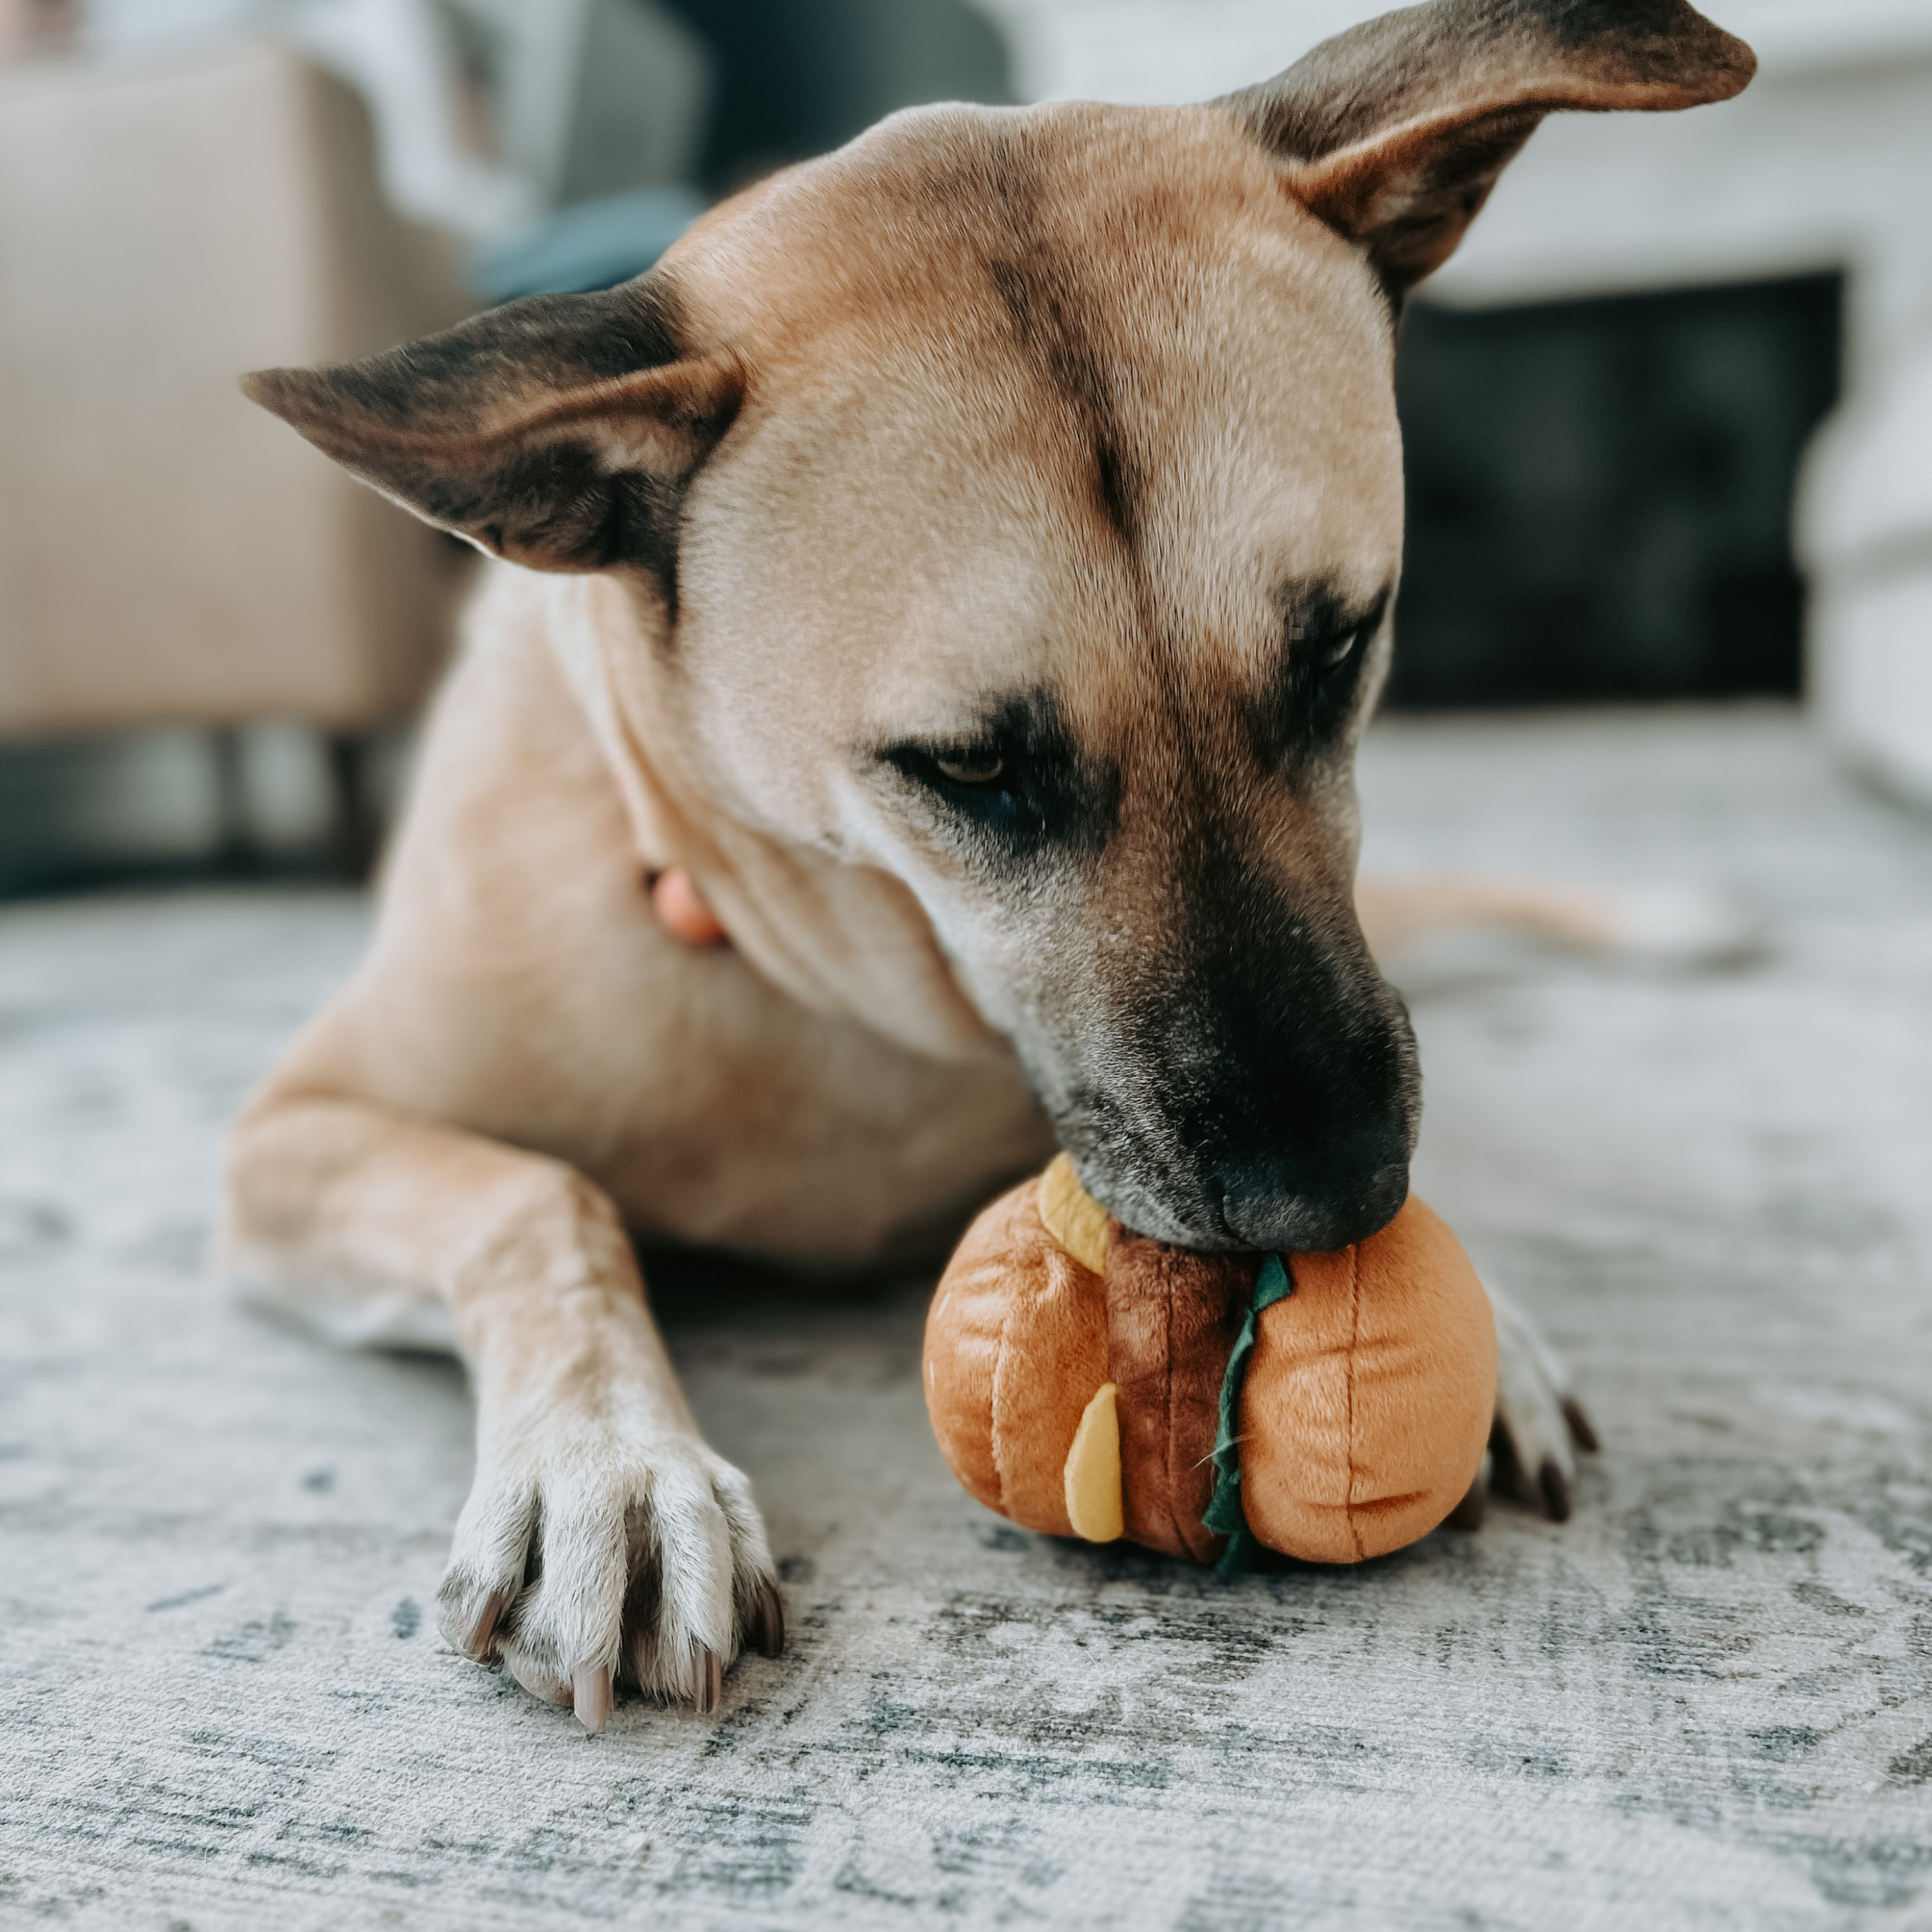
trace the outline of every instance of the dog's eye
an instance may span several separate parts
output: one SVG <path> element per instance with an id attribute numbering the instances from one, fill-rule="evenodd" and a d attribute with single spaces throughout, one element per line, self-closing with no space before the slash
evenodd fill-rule
<path id="1" fill-rule="evenodd" d="M 1372 622 L 1367 622 L 1344 631 L 1324 634 L 1298 626 L 1291 626 L 1288 634 L 1292 643 L 1303 646 L 1316 678 L 1324 678 L 1343 668 L 1372 632 Z"/>
<path id="2" fill-rule="evenodd" d="M 1347 726 L 1360 717 L 1369 664 L 1382 631 L 1392 590 L 1385 590 L 1368 609 L 1318 587 L 1288 597 L 1282 634 L 1285 649 L 1276 676 L 1258 696 L 1256 746 L 1263 761 L 1279 768 L 1340 746 Z"/>
<path id="3" fill-rule="evenodd" d="M 1360 628 L 1324 641 L 1317 652 L 1317 671 L 1324 674 L 1342 668 L 1364 640 L 1364 630 Z"/>
<path id="4" fill-rule="evenodd" d="M 989 748 L 967 748 L 934 754 L 933 763 L 942 776 L 955 784 L 968 786 L 986 786 L 997 782 L 1006 772 L 1006 761 L 1000 752 Z"/>

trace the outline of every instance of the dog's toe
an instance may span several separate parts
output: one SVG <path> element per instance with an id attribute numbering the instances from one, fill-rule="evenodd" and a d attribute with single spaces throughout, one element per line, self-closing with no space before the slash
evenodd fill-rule
<path id="1" fill-rule="evenodd" d="M 453 1570 L 445 1579 L 439 1594 L 439 1628 L 448 1643 L 472 1660 L 483 1664 L 495 1660 L 496 1629 L 510 1600 L 510 1592 L 504 1588 L 492 1591 L 461 1578 Z"/>
<path id="2" fill-rule="evenodd" d="M 1489 1292 L 1496 1318 L 1498 1345 L 1498 1393 L 1494 1433 L 1495 1484 L 1558 1522 L 1567 1521 L 1572 1513 L 1577 1475 L 1576 1452 L 1597 1448 L 1597 1435 L 1568 1385 L 1568 1370 L 1516 1304 L 1492 1286 Z"/>
<path id="3" fill-rule="evenodd" d="M 1474 1533 L 1480 1529 L 1486 1517 L 1493 1458 L 1486 1451 L 1482 1458 L 1476 1474 L 1466 1492 L 1446 1520 L 1450 1527 L 1466 1533 Z"/>
<path id="4" fill-rule="evenodd" d="M 776 1655 L 783 1643 L 784 1615 L 763 1524 L 743 1474 L 706 1451 L 706 1466 L 663 1484 L 633 1532 L 642 1534 L 625 1606 L 626 1654 L 632 1676 L 641 1691 L 668 1701 L 690 1700 L 701 1713 L 716 1709 L 721 1699 L 723 1673 L 747 1642 L 766 1655 Z"/>
<path id="5" fill-rule="evenodd" d="M 500 1654 L 505 1619 L 524 1585 L 537 1503 L 532 1486 L 480 1471 L 454 1534 L 451 1559 L 438 1591 L 438 1625 L 450 1646 L 478 1663 L 494 1664 Z"/>
<path id="6" fill-rule="evenodd" d="M 573 1686 L 539 1660 L 512 1646 L 503 1653 L 504 1666 L 509 1675 L 530 1694 L 548 1702 L 568 1707 L 572 1704 Z"/>

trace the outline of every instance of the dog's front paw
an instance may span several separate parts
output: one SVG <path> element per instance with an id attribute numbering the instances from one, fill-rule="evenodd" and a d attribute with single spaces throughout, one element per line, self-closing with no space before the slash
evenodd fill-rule
<path id="1" fill-rule="evenodd" d="M 784 1643 L 783 1610 L 764 1531 L 746 1478 L 686 1429 L 653 1429 L 609 1420 L 549 1418 L 535 1429 L 486 1432 L 475 1486 L 457 1524 L 450 1563 L 439 1593 L 440 1629 L 452 1646 L 479 1662 L 500 1662 L 532 1694 L 569 1707 L 590 1731 L 602 1730 L 616 1686 L 629 1684 L 658 1699 L 690 1699 L 703 1713 L 718 1705 L 723 1674 L 745 1642 L 775 1656 Z"/>
<path id="2" fill-rule="evenodd" d="M 1492 1446 L 1495 1483 L 1559 1522 L 1568 1520 L 1576 1484 L 1577 1450 L 1592 1451 L 1598 1447 L 1595 1432 L 1571 1388 L 1567 1370 L 1526 1316 L 1508 1297 L 1491 1286 L 1488 1292 L 1495 1316 L 1498 1345 L 1498 1392 Z"/>

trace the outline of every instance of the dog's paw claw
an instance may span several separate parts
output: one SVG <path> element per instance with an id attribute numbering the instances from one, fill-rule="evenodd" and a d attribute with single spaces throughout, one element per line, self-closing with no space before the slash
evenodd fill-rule
<path id="1" fill-rule="evenodd" d="M 697 1714 L 706 1717 L 716 1712 L 722 1701 L 724 1661 L 718 1654 L 707 1646 L 700 1645 L 694 1652 L 692 1669 L 693 1684 L 692 1700 Z"/>
<path id="2" fill-rule="evenodd" d="M 596 1735 L 604 1730 L 613 1701 L 613 1674 L 610 1666 L 579 1666 L 573 1674 L 572 1702 L 575 1716 L 587 1731 Z"/>
<path id="3" fill-rule="evenodd" d="M 1598 1451 L 1600 1442 L 1588 1415 L 1574 1396 L 1566 1395 L 1562 1401 L 1562 1410 L 1573 1443 L 1580 1450 L 1593 1454 Z"/>
<path id="4" fill-rule="evenodd" d="M 1546 1458 L 1539 1472 L 1538 1488 L 1544 1512 L 1551 1520 L 1559 1523 L 1568 1521 L 1573 1510 L 1570 1484 L 1552 1459 Z"/>
<path id="5" fill-rule="evenodd" d="M 498 1592 L 490 1594 L 472 1630 L 460 1647 L 473 1661 L 488 1661 L 494 1654 L 496 1630 L 510 1600 L 508 1592 Z"/>
<path id="6" fill-rule="evenodd" d="M 762 1587 L 751 1626 L 753 1645 L 762 1656 L 773 1659 L 782 1654 L 787 1635 L 783 1600 L 776 1586 L 767 1581 Z"/>

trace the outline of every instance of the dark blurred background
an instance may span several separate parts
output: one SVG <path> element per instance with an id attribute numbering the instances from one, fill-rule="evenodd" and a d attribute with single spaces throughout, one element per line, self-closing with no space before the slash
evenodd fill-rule
<path id="1" fill-rule="evenodd" d="M 1059 94 L 1188 98 L 1262 75 L 1372 4 L 1054 0 L 0 0 L 0 406 L 13 430 L 0 454 L 0 893 L 55 890 L 121 879 L 362 873 L 390 814 L 469 568 L 461 555 L 346 482 L 233 394 L 240 369 L 361 354 L 520 293 L 602 286 L 641 271 L 712 198 L 844 140 L 895 108 L 947 98 L 1002 104 Z M 1909 186 L 1932 118 L 1932 9 L 1850 0 L 1834 29 L 1754 0 L 1719 14 L 1760 43 L 1765 75 L 1743 100 L 1703 114 L 1545 128 L 1510 175 L 1464 253 L 1406 320 L 1399 382 L 1409 461 L 1409 536 L 1390 706 L 1417 711 L 1765 698 L 1795 704 L 1809 687 L 1834 740 L 1900 790 L 1932 790 L 1932 684 L 1916 698 L 1932 634 L 1932 488 L 1898 482 L 1897 415 L 1932 308 L 1932 248 Z M 1792 513 L 1809 472 L 1814 543 L 1801 571 Z M 1849 183 L 1834 198 L 1795 154 L 1831 155 Z M 1808 451 L 1851 384 L 1854 401 L 1807 472 Z"/>
<path id="2" fill-rule="evenodd" d="M 667 9 L 701 39 L 712 58 L 715 92 L 695 165 L 698 181 L 709 194 L 723 194 L 777 166 L 832 148 L 898 108 L 947 99 L 1006 105 L 1017 100 L 1009 47 L 993 21 L 957 0 L 663 0 Z"/>
<path id="3" fill-rule="evenodd" d="M 1841 276 L 1828 273 L 1706 288 L 1460 312 L 1418 302 L 1406 319 L 1399 368 L 1399 400 L 1406 442 L 1408 516 L 1398 658 L 1387 702 L 1418 709 L 1799 694 L 1804 595 L 1790 535 L 1798 467 L 1814 433 L 1839 398 L 1844 352 Z"/>

